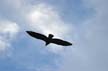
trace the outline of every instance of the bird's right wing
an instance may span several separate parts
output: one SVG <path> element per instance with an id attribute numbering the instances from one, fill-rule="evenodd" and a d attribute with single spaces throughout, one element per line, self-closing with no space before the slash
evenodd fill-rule
<path id="1" fill-rule="evenodd" d="M 47 40 L 47 37 L 45 35 L 38 33 L 31 31 L 26 31 L 29 35 L 35 38 L 45 41 Z"/>
<path id="2" fill-rule="evenodd" d="M 72 45 L 72 43 L 59 39 L 58 39 L 54 38 L 56 39 L 52 39 L 52 43 L 53 43 L 64 46 L 68 46 Z"/>

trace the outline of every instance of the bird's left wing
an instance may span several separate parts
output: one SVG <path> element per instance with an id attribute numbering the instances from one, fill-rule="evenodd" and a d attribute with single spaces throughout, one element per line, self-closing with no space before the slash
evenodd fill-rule
<path id="1" fill-rule="evenodd" d="M 52 43 L 53 43 L 64 46 L 68 46 L 72 45 L 72 43 L 59 39 L 54 38 L 53 40 L 52 38 Z"/>
<path id="2" fill-rule="evenodd" d="M 47 40 L 47 37 L 45 35 L 38 33 L 31 31 L 26 31 L 29 35 L 35 38 L 45 41 Z"/>

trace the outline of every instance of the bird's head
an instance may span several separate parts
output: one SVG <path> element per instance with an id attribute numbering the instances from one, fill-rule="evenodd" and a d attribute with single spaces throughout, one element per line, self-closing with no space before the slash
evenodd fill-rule
<path id="1" fill-rule="evenodd" d="M 53 34 L 48 34 L 50 35 L 47 37 L 51 38 L 55 36 Z"/>

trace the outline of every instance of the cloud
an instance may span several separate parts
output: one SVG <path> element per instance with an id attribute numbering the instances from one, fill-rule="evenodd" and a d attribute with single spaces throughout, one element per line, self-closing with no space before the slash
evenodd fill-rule
<path id="1" fill-rule="evenodd" d="M 27 19 L 29 23 L 28 24 L 30 27 L 30 29 L 36 32 L 41 32 L 41 33 L 46 35 L 47 37 L 49 33 L 50 34 L 54 34 L 55 37 L 63 38 L 68 34 L 70 29 L 69 25 L 64 22 L 60 17 L 58 13 L 52 6 L 42 3 L 35 6 L 32 6 L 32 8 L 27 14 Z M 49 49 L 51 48 L 52 51 L 53 50 L 55 52 L 58 50 L 62 50 L 63 47 L 59 47 L 59 48 L 56 46 L 54 44 L 52 48 L 51 47 L 53 45 L 50 46 L 49 44 L 49 46 L 50 48 Z"/>
<path id="2" fill-rule="evenodd" d="M 7 21 L 0 21 L 0 53 L 1 55 L 3 51 L 3 54 L 6 50 L 7 52 L 7 49 L 11 46 L 11 42 L 14 37 L 15 39 L 15 37 L 19 30 L 19 28 L 17 24 L 13 22 Z"/>
<path id="3" fill-rule="evenodd" d="M 5 42 L 0 40 L 0 52 L 5 51 L 6 47 L 10 45 L 7 44 L 7 46 Z"/>
<path id="4" fill-rule="evenodd" d="M 108 45 L 107 46 L 108 42 L 108 27 L 107 29 L 108 23 L 108 10 L 107 8 L 108 4 L 107 6 L 108 1 L 106 0 L 93 0 L 87 1 L 89 0 L 83 0 L 83 1 L 88 8 L 92 7 L 95 11 L 94 17 L 93 15 L 92 18 L 90 18 L 84 21 L 82 25 L 79 26 L 81 27 L 77 27 L 75 28 L 79 30 L 80 31 L 75 32 L 79 34 L 78 37 L 80 39 L 76 39 L 77 43 L 78 44 L 74 46 L 77 47 L 72 49 L 73 50 L 67 50 L 67 52 L 62 56 L 64 56 L 64 60 L 62 65 L 59 71 L 73 71 L 71 70 L 76 71 L 106 71 L 108 70 L 107 66 L 108 64 L 107 59 L 108 61 L 107 53 L 108 55 L 108 47 L 107 49 Z"/>
<path id="5" fill-rule="evenodd" d="M 7 6 L 5 7 L 16 9 L 20 8 L 23 4 L 24 0 L 14 0 L 16 1 L 12 0 L 3 0 L 3 2 L 2 0 L 0 4 L 2 7 L 5 6 L 3 7 Z M 1 7 L 0 6 L 0 8 L 1 8 Z"/>
<path id="6" fill-rule="evenodd" d="M 19 31 L 19 27 L 20 25 L 20 29 L 33 30 L 33 31 L 40 32 L 44 34 L 46 34 L 46 36 L 50 33 L 55 34 L 55 37 L 65 38 L 65 36 L 69 31 L 69 26 L 62 20 L 61 19 L 59 15 L 56 10 L 52 9 L 54 8 L 46 4 L 31 5 L 29 4 L 25 6 L 21 1 L 23 0 L 17 0 L 15 1 L 11 0 L 7 0 L 9 1 L 3 0 L 5 1 L 0 2 L 0 11 L 1 9 L 0 16 L 9 20 L 7 22 L 6 20 L 0 21 L 0 57 L 3 56 L 10 56 L 12 52 L 12 47 L 15 48 L 12 46 L 19 47 L 14 49 L 16 50 L 13 50 L 14 54 L 10 57 L 10 61 L 11 59 L 13 63 L 14 62 L 22 66 L 22 65 L 29 70 L 29 66 L 31 71 L 32 67 L 33 69 L 33 70 L 38 68 L 38 65 L 41 71 L 45 69 L 46 71 L 50 70 L 55 69 L 56 64 L 55 60 L 58 61 L 58 58 L 55 53 L 54 55 L 52 52 L 59 53 L 63 50 L 64 50 L 64 48 L 53 45 L 53 48 L 52 45 L 48 46 L 48 48 L 43 48 L 45 47 L 40 45 L 42 44 L 37 44 L 36 42 L 32 41 L 30 41 L 30 37 L 29 39 L 23 31 L 25 30 L 20 30 L 24 33 L 21 34 L 21 38 L 19 40 L 19 36 L 17 39 L 17 43 L 12 41 L 16 41 L 14 39 Z M 40 54 L 42 53 L 41 51 L 47 52 L 46 53 Z M 27 17 L 27 19 L 25 22 L 25 18 Z M 11 62 L 10 64 L 9 62 L 10 66 L 12 66 Z M 26 17 L 23 16 L 26 14 Z M 30 28 L 28 29 L 27 27 L 28 27 Z M 15 65 L 15 66 L 19 67 L 16 65 Z M 12 21 L 14 20 L 15 22 Z M 25 24 L 26 23 L 27 23 L 29 24 Z M 28 8 L 28 12 L 27 10 Z M 26 25 L 30 25 L 28 26 Z M 26 48 L 26 52 L 25 50 Z M 13 67 L 12 69 L 14 69 Z M 19 48 L 20 47 L 22 48 Z"/>
<path id="7" fill-rule="evenodd" d="M 50 6 L 45 5 L 47 4 L 40 4 L 34 8 L 33 9 L 28 15 L 28 20 L 30 21 L 29 25 L 33 27 L 31 28 L 35 28 L 37 31 L 39 29 L 42 33 L 47 34 L 51 33 L 56 35 L 57 36 L 62 35 L 69 30 L 68 29 L 68 28 L 60 18 L 61 17 L 57 14 L 56 10 L 52 10 L 54 9 Z M 61 30 L 60 28 L 61 25 Z"/>
<path id="8" fill-rule="evenodd" d="M 0 9 L 3 11 L 0 14 L 1 15 L 7 19 L 12 21 L 5 21 L 5 20 L 0 22 L 0 35 L 1 39 L 0 40 L 0 44 L 3 46 L 0 46 L 0 58 L 1 56 L 1 55 L 6 56 L 10 56 L 11 52 L 12 52 L 12 48 L 13 46 L 18 47 L 17 49 L 16 47 L 14 51 L 13 49 L 14 54 L 10 57 L 11 60 L 16 62 L 17 64 L 24 65 L 24 67 L 29 69 L 30 67 L 30 71 L 32 68 L 33 70 L 39 68 L 41 71 L 45 69 L 46 71 L 50 70 L 55 69 L 55 66 L 57 66 L 55 60 L 58 61 L 58 58 L 55 53 L 54 55 L 52 52 L 57 53 L 63 52 L 61 51 L 65 49 L 63 47 L 59 47 L 55 45 L 52 46 L 52 44 L 46 48 L 40 44 L 37 43 L 33 41 L 30 41 L 30 38 L 26 37 L 25 30 L 31 30 L 45 34 L 46 34 L 47 37 L 49 33 L 55 34 L 55 37 L 65 38 L 65 34 L 66 36 L 69 30 L 69 26 L 67 26 L 63 20 L 62 21 L 58 13 L 53 7 L 46 4 L 40 3 L 42 4 L 35 5 L 27 4 L 26 6 L 21 4 L 20 0 L 17 1 L 19 1 L 18 4 L 14 1 L 13 0 L 8 0 L 6 3 L 6 0 L 4 0 L 3 4 L 2 6 L 0 2 Z M 19 25 L 21 30 L 22 29 L 24 29 L 20 31 L 24 32 L 21 34 L 21 38 L 19 38 L 20 36 L 17 38 L 17 43 L 13 44 L 10 42 L 14 41 L 15 36 L 16 37 L 19 30 Z M 46 53 L 40 54 L 42 53 L 41 51 L 47 52 Z M 13 22 L 14 19 L 15 22 Z M 9 1 L 9 3 L 7 2 Z M 22 48 L 18 48 L 20 47 Z M 26 48 L 26 52 L 25 50 Z M 26 1 L 25 2 L 26 4 Z M 28 24 L 25 24 L 26 23 Z"/>

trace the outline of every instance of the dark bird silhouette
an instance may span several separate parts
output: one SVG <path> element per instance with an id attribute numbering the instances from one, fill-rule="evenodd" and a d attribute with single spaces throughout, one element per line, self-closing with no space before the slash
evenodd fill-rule
<path id="1" fill-rule="evenodd" d="M 46 42 L 46 46 L 51 43 L 52 43 L 64 46 L 69 46 L 73 44 L 71 43 L 60 39 L 52 38 L 55 36 L 51 34 L 50 33 L 48 37 L 45 36 L 45 35 L 31 31 L 26 31 L 29 35 L 35 38 L 42 40 Z"/>

